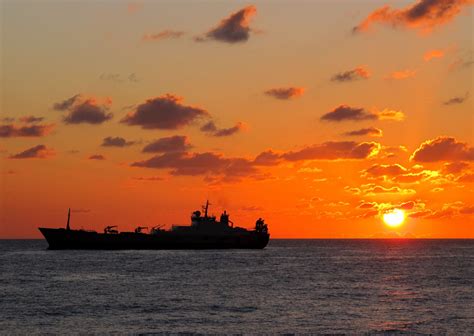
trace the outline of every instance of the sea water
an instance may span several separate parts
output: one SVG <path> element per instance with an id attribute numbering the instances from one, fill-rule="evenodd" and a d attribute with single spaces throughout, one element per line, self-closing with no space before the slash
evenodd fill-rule
<path id="1" fill-rule="evenodd" d="M 408 240 L 272 240 L 264 250 L 146 251 L 51 251 L 44 240 L 0 240 L 0 334 L 179 334 L 280 334 L 284 333 L 307 334 L 433 334 L 474 335 L 474 240 Z"/>

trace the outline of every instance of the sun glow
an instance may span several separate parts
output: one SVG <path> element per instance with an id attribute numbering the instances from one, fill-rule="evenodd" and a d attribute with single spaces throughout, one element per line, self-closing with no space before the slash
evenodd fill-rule
<path id="1" fill-rule="evenodd" d="M 383 215 L 383 219 L 386 225 L 387 225 L 394 228 L 399 226 L 402 225 L 405 219 L 405 213 L 403 210 L 397 209 L 393 209 Z"/>

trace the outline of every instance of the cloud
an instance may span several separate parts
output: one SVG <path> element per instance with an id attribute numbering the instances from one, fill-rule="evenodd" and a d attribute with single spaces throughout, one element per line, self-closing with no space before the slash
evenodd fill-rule
<path id="1" fill-rule="evenodd" d="M 423 57 L 424 61 L 428 62 L 432 60 L 433 59 L 439 58 L 443 58 L 445 55 L 445 50 L 435 49 L 426 52 Z"/>
<path id="2" fill-rule="evenodd" d="M 219 154 L 210 152 L 202 153 L 193 153 L 173 152 L 155 156 L 147 160 L 133 163 L 130 166 L 137 167 L 164 169 L 171 169 L 171 175 L 187 175 L 191 176 L 204 175 L 222 175 L 226 177 L 245 177 L 257 173 L 257 170 L 254 166 L 251 161 L 243 158 L 226 158 Z"/>
<path id="3" fill-rule="evenodd" d="M 334 110 L 323 115 L 320 119 L 324 121 L 339 122 L 349 120 L 355 121 L 370 120 L 374 120 L 378 119 L 377 114 L 367 111 L 362 108 L 357 108 L 351 107 L 347 105 L 340 105 L 334 109 Z"/>
<path id="4" fill-rule="evenodd" d="M 376 112 L 377 115 L 379 120 L 387 120 L 400 121 L 404 120 L 405 116 L 403 112 L 401 111 L 392 110 L 388 109 L 384 109 L 384 110 Z"/>
<path id="5" fill-rule="evenodd" d="M 44 117 L 26 116 L 19 118 L 19 121 L 25 123 L 35 123 L 40 122 L 44 120 Z"/>
<path id="6" fill-rule="evenodd" d="M 53 129 L 55 125 L 53 124 L 47 124 L 41 125 L 43 124 L 23 125 L 8 124 L 4 125 L 0 125 L 0 138 L 19 137 L 41 137 L 46 135 L 50 133 Z"/>
<path id="7" fill-rule="evenodd" d="M 465 96 L 461 97 L 462 96 L 456 97 L 454 97 L 444 102 L 443 101 L 443 105 L 448 106 L 452 105 L 456 105 L 461 104 L 467 100 L 469 96 L 469 93 L 466 93 Z"/>
<path id="8" fill-rule="evenodd" d="M 464 162 L 452 162 L 448 163 L 445 163 L 443 169 L 442 168 L 443 173 L 450 174 L 455 174 L 460 173 L 468 169 L 470 166 L 468 163 Z"/>
<path id="9" fill-rule="evenodd" d="M 121 137 L 107 137 L 105 138 L 104 138 L 102 143 L 101 146 L 106 147 L 124 147 L 129 146 L 135 144 L 135 142 L 133 141 L 125 141 L 127 140 Z"/>
<path id="10" fill-rule="evenodd" d="M 79 94 L 78 94 L 66 99 L 61 102 L 56 103 L 53 105 L 53 109 L 59 111 L 65 111 L 71 108 L 76 101 L 80 99 L 81 95 Z"/>
<path id="11" fill-rule="evenodd" d="M 156 140 L 147 145 L 143 148 L 142 152 L 147 153 L 158 153 L 179 152 L 184 152 L 188 149 L 192 147 L 187 137 L 185 136 L 180 136 L 176 135 L 176 136 L 167 137 Z"/>
<path id="12" fill-rule="evenodd" d="M 164 180 L 164 178 L 159 176 L 152 176 L 150 177 L 136 177 L 132 178 L 135 180 L 142 181 L 160 181 Z"/>
<path id="13" fill-rule="evenodd" d="M 370 77 L 370 73 L 368 69 L 362 66 L 359 66 L 354 69 L 339 73 L 334 75 L 331 79 L 331 81 L 344 82 L 348 82 L 363 79 L 367 79 Z"/>
<path id="14" fill-rule="evenodd" d="M 93 97 L 88 98 L 78 94 L 61 102 L 54 104 L 53 107 L 55 110 L 68 112 L 63 119 L 64 123 L 69 124 L 79 124 L 83 123 L 94 124 L 100 124 L 112 118 L 113 117 L 112 113 L 107 113 L 108 110 L 112 102 L 110 98 L 106 98 L 103 103 L 99 103 L 97 99 Z"/>
<path id="15" fill-rule="evenodd" d="M 361 188 L 361 192 L 366 195 L 371 196 L 373 196 L 379 194 L 393 194 L 406 195 L 415 194 L 416 192 L 415 190 L 411 189 L 403 189 L 397 186 L 390 187 L 386 187 L 378 185 L 372 184 L 366 184 L 368 185 L 363 185 Z"/>
<path id="16" fill-rule="evenodd" d="M 276 165 L 281 162 L 281 155 L 276 153 L 271 150 L 267 150 L 257 155 L 258 156 L 254 159 L 253 163 L 258 166 L 272 166 Z"/>
<path id="17" fill-rule="evenodd" d="M 409 29 L 417 30 L 423 33 L 431 32 L 435 28 L 446 24 L 453 20 L 465 7 L 472 4 L 472 0 L 418 0 L 417 2 L 402 9 L 392 9 L 390 6 L 386 5 L 372 12 L 358 25 L 352 29 L 354 33 L 367 31 L 376 23 L 390 26 L 394 28 L 402 27 Z"/>
<path id="18" fill-rule="evenodd" d="M 459 142 L 453 137 L 440 136 L 435 139 L 425 141 L 420 146 L 410 157 L 410 161 L 421 162 L 453 161 L 474 161 L 474 147 L 470 147 L 467 143 Z"/>
<path id="19" fill-rule="evenodd" d="M 397 176 L 403 174 L 407 172 L 406 168 L 398 164 L 391 164 L 387 165 L 381 164 L 374 164 L 369 168 L 363 171 L 363 176 L 382 177 L 390 177 Z"/>
<path id="20" fill-rule="evenodd" d="M 416 73 L 416 70 L 407 69 L 405 70 L 395 71 L 386 76 L 385 79 L 392 80 L 403 80 L 415 77 Z"/>
<path id="21" fill-rule="evenodd" d="M 177 39 L 181 37 L 186 33 L 182 31 L 169 30 L 165 30 L 158 33 L 147 34 L 143 35 L 142 40 L 145 41 L 161 41 L 167 39 Z"/>
<path id="22" fill-rule="evenodd" d="M 44 145 L 38 145 L 33 147 L 14 155 L 13 155 L 8 158 L 13 159 L 21 159 L 40 158 L 42 159 L 54 155 L 54 151 L 53 150 L 48 148 Z"/>
<path id="23" fill-rule="evenodd" d="M 303 95 L 305 91 L 305 88 L 301 87 L 284 87 L 280 88 L 273 88 L 266 91 L 263 93 L 274 98 L 282 100 L 287 100 L 295 98 Z"/>
<path id="24" fill-rule="evenodd" d="M 382 130 L 374 127 L 370 127 L 368 128 L 364 128 L 344 133 L 344 135 L 349 136 L 362 136 L 377 137 L 381 137 L 384 135 L 383 134 Z"/>
<path id="25" fill-rule="evenodd" d="M 474 183 L 474 173 L 465 173 L 456 179 L 456 182 L 465 183 Z"/>
<path id="26" fill-rule="evenodd" d="M 99 154 L 95 154 L 90 156 L 87 158 L 90 160 L 105 160 L 105 157 L 103 155 Z"/>
<path id="27" fill-rule="evenodd" d="M 144 129 L 177 129 L 185 126 L 200 118 L 208 117 L 209 113 L 205 110 L 198 107 L 183 105 L 183 98 L 172 94 L 165 94 L 165 95 L 149 99 L 145 102 L 137 106 L 134 111 L 127 114 L 127 116 L 120 121 L 129 125 L 136 125 L 140 126 Z"/>
<path id="28" fill-rule="evenodd" d="M 249 25 L 252 17 L 256 14 L 257 10 L 255 6 L 250 5 L 232 14 L 228 17 L 222 20 L 218 25 L 207 32 L 204 36 L 195 37 L 196 42 L 201 42 L 207 40 L 214 40 L 231 44 L 245 42 L 249 39 L 252 30 Z"/>
<path id="29" fill-rule="evenodd" d="M 327 160 L 350 159 L 364 159 L 377 155 L 380 149 L 380 144 L 373 142 L 367 142 L 359 143 L 350 141 L 334 142 L 332 141 L 305 147 L 303 149 L 296 151 L 291 151 L 281 154 L 281 158 L 289 161 L 312 160 Z"/>
<path id="30" fill-rule="evenodd" d="M 242 122 L 238 122 L 235 126 L 228 128 L 217 128 L 217 127 L 213 121 L 210 121 L 204 125 L 200 128 L 200 130 L 210 135 L 217 137 L 224 137 L 233 135 L 239 132 L 243 129 L 244 125 Z"/>
<path id="31" fill-rule="evenodd" d="M 102 73 L 99 77 L 100 80 L 109 81 L 120 83 L 127 82 L 127 81 L 133 83 L 139 82 L 139 78 L 138 80 L 136 73 L 131 73 L 127 76 L 126 74 L 123 78 L 122 75 L 118 73 Z"/>

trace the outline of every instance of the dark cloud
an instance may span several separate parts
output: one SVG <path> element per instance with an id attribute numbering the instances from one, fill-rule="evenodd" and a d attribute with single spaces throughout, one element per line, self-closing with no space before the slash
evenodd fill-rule
<path id="1" fill-rule="evenodd" d="M 165 30 L 158 33 L 145 34 L 142 38 L 143 41 L 159 41 L 167 39 L 177 39 L 181 37 L 186 33 L 182 31 L 169 30 Z"/>
<path id="2" fill-rule="evenodd" d="M 183 98 L 177 96 L 172 94 L 167 94 L 162 96 L 148 99 L 146 102 L 137 106 L 134 111 L 130 113 L 120 121 L 129 125 L 136 125 L 140 126 L 144 129 L 177 129 L 185 126 L 200 118 L 208 117 L 209 113 L 205 110 L 198 107 L 183 105 Z"/>
<path id="3" fill-rule="evenodd" d="M 103 103 L 99 103 L 96 98 L 87 98 L 79 94 L 76 95 L 61 102 L 54 104 L 53 109 L 60 111 L 67 111 L 67 113 L 63 119 L 64 123 L 69 124 L 79 124 L 83 123 L 94 124 L 100 124 L 112 118 L 113 117 L 112 113 L 106 113 L 112 102 L 108 97 Z"/>
<path id="4" fill-rule="evenodd" d="M 25 123 L 35 123 L 40 122 L 44 120 L 44 117 L 26 116 L 19 118 L 19 121 Z"/>
<path id="5" fill-rule="evenodd" d="M 430 31 L 438 26 L 446 24 L 453 20 L 464 8 L 473 4 L 472 0 L 418 0 L 417 2 L 403 9 L 392 9 L 390 6 L 386 5 L 374 11 L 364 20 L 357 26 L 352 29 L 354 33 L 366 31 L 375 23 L 385 24 L 395 28 L 402 27 L 410 29 L 418 30 L 425 33 Z"/>
<path id="6" fill-rule="evenodd" d="M 81 95 L 79 94 L 78 94 L 61 102 L 56 103 L 53 105 L 53 109 L 60 111 L 65 111 L 72 107 L 75 102 L 80 99 Z"/>
<path id="7" fill-rule="evenodd" d="M 451 162 L 449 163 L 445 163 L 443 168 L 442 171 L 443 173 L 450 174 L 457 174 L 466 170 L 471 166 L 468 163 L 464 162 Z"/>
<path id="8" fill-rule="evenodd" d="M 228 128 L 218 128 L 213 121 L 210 121 L 204 125 L 199 129 L 209 135 L 211 135 L 217 137 L 224 137 L 233 135 L 241 131 L 243 127 L 243 123 L 242 122 L 238 122 L 235 126 Z"/>
<path id="9" fill-rule="evenodd" d="M 387 176 L 391 177 L 396 176 L 403 174 L 407 172 L 407 169 L 402 166 L 398 164 L 391 164 L 387 165 L 381 164 L 374 164 L 369 168 L 363 171 L 363 175 L 367 176 L 378 177 Z"/>
<path id="10" fill-rule="evenodd" d="M 340 105 L 332 111 L 325 114 L 319 119 L 326 121 L 339 122 L 349 120 L 355 121 L 370 120 L 374 120 L 378 119 L 378 115 L 374 113 L 369 112 L 362 108 L 354 108 L 347 105 Z"/>
<path id="11" fill-rule="evenodd" d="M 380 144 L 373 142 L 366 142 L 360 143 L 349 141 L 345 141 L 341 142 L 327 142 L 306 147 L 298 151 L 292 151 L 281 154 L 281 157 L 288 161 L 311 160 L 327 160 L 350 159 L 364 159 L 375 155 L 379 152 L 381 147 Z"/>
<path id="12" fill-rule="evenodd" d="M 1 119 L 0 120 L 3 122 L 7 123 L 11 123 L 15 121 L 15 118 L 11 117 L 5 117 Z"/>
<path id="13" fill-rule="evenodd" d="M 448 106 L 452 105 L 456 105 L 461 104 L 467 100 L 469 95 L 470 94 L 466 93 L 465 96 L 454 97 L 444 102 L 443 101 L 443 105 Z"/>
<path id="14" fill-rule="evenodd" d="M 143 148 L 142 152 L 149 153 L 158 153 L 179 152 L 184 152 L 192 147 L 189 142 L 188 138 L 185 136 L 180 136 L 176 135 L 176 136 L 167 137 L 156 140 L 147 145 Z"/>
<path id="15" fill-rule="evenodd" d="M 192 176 L 201 175 L 222 175 L 228 177 L 241 177 L 248 176 L 257 172 L 257 171 L 250 161 L 242 158 L 226 158 L 219 154 L 210 152 L 202 153 L 192 153 L 174 152 L 155 156 L 147 160 L 133 163 L 132 166 L 137 167 L 164 169 L 171 169 L 171 174 L 176 175 L 188 175 Z"/>
<path id="16" fill-rule="evenodd" d="M 11 159 L 19 159 L 40 158 L 45 158 L 49 156 L 54 155 L 54 152 L 50 149 L 49 149 L 44 145 L 38 145 L 24 151 L 9 157 Z"/>
<path id="17" fill-rule="evenodd" d="M 95 154 L 90 156 L 87 158 L 90 160 L 105 160 L 105 157 L 103 155 L 99 154 Z"/>
<path id="18" fill-rule="evenodd" d="M 271 150 L 267 150 L 259 154 L 253 161 L 255 165 L 260 166 L 271 166 L 279 164 L 281 162 L 282 158 L 280 154 L 276 153 Z"/>
<path id="19" fill-rule="evenodd" d="M 305 89 L 301 87 L 288 87 L 284 88 L 273 88 L 266 91 L 264 93 L 269 96 L 282 100 L 287 100 L 298 97 L 303 95 L 305 91 Z"/>
<path id="20" fill-rule="evenodd" d="M 418 162 L 454 161 L 474 161 L 474 147 L 470 147 L 467 143 L 459 142 L 454 137 L 448 137 L 442 136 L 435 139 L 428 140 L 421 144 L 419 148 L 415 150 L 415 151 L 410 158 L 410 160 Z"/>
<path id="21" fill-rule="evenodd" d="M 331 81 L 342 82 L 348 82 L 363 79 L 367 79 L 371 76 L 369 70 L 364 67 L 361 66 L 354 69 L 336 74 L 331 78 Z"/>
<path id="22" fill-rule="evenodd" d="M 256 14 L 257 10 L 255 6 L 250 5 L 232 14 L 228 17 L 224 19 L 214 28 L 207 32 L 204 36 L 195 37 L 196 42 L 201 42 L 209 39 L 227 43 L 235 43 L 246 42 L 249 38 L 252 31 L 249 25 L 251 17 Z"/>
<path id="23" fill-rule="evenodd" d="M 40 125 L 42 124 L 26 125 L 22 125 L 8 124 L 6 125 L 0 125 L 0 138 L 17 137 L 41 137 L 46 135 L 51 132 L 55 125 L 54 124 Z"/>
<path id="24" fill-rule="evenodd" d="M 344 133 L 344 135 L 349 136 L 362 136 L 377 137 L 381 137 L 384 135 L 383 134 L 382 130 L 374 127 L 370 127 L 368 128 L 364 128 L 357 130 L 351 131 Z"/>
<path id="25" fill-rule="evenodd" d="M 101 146 L 106 147 L 124 147 L 129 146 L 135 144 L 135 142 L 133 141 L 128 141 L 125 139 L 121 137 L 107 137 L 105 138 L 104 138 L 102 143 Z"/>

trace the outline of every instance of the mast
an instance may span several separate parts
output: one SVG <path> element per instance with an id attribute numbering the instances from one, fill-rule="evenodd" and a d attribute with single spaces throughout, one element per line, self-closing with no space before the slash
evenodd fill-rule
<path id="1" fill-rule="evenodd" d="M 207 199 L 205 207 L 204 211 L 205 209 L 205 214 L 204 218 L 207 218 L 208 216 L 208 210 L 209 202 Z"/>
<path id="2" fill-rule="evenodd" d="M 68 210 L 68 216 L 66 230 L 70 230 L 70 207 Z"/>

